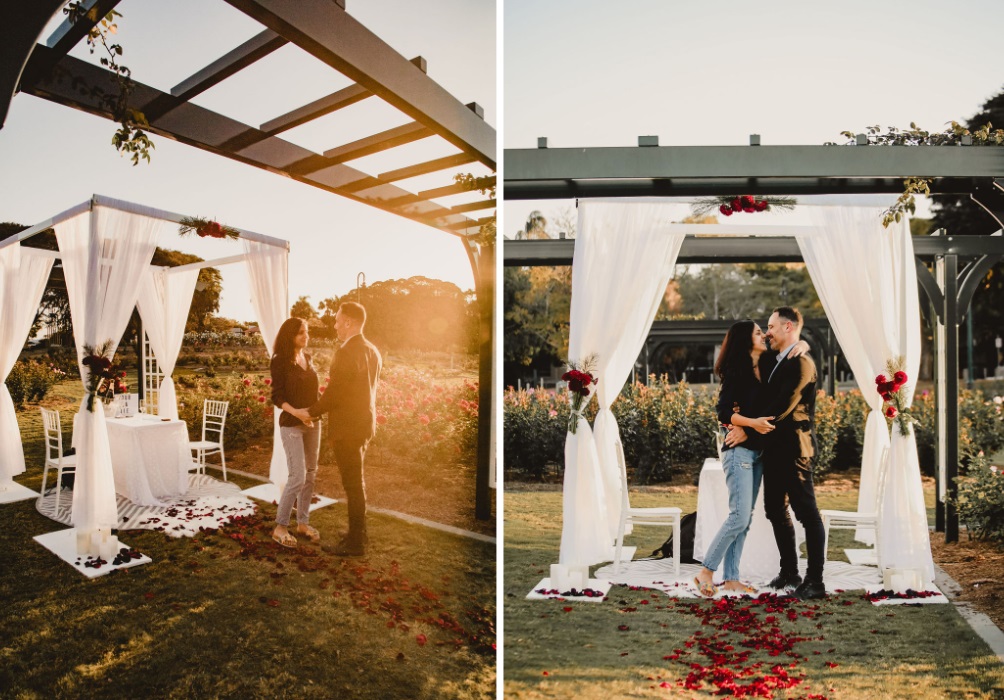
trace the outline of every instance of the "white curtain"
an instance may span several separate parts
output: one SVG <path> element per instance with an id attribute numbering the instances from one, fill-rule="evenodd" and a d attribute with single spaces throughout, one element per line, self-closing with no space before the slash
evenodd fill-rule
<path id="1" fill-rule="evenodd" d="M 176 394 L 172 374 L 180 352 L 186 323 L 199 273 L 198 268 L 172 272 L 169 268 L 150 266 L 141 281 L 137 304 L 150 345 L 164 378 L 159 388 L 158 399 L 158 414 L 163 418 L 178 419 Z"/>
<path id="2" fill-rule="evenodd" d="M 884 230 L 875 208 L 853 207 L 811 208 L 818 232 L 798 235 L 798 242 L 816 290 L 871 411 L 866 427 L 858 510 L 876 510 L 877 465 L 884 447 L 890 445 L 888 472 L 883 500 L 877 507 L 883 515 L 878 535 L 881 567 L 919 570 L 932 583 L 934 572 L 914 431 L 904 437 L 894 422 L 891 443 L 884 417 L 879 413 L 883 403 L 873 384 L 874 376 L 885 371 L 886 360 L 902 355 L 909 378 L 907 404 L 911 402 L 920 362 L 920 324 L 916 272 L 909 224 L 905 220 Z"/>
<path id="3" fill-rule="evenodd" d="M 563 503 L 564 516 L 559 563 L 571 566 L 588 565 L 611 559 L 621 505 L 619 454 L 621 447 L 618 425 L 609 408 L 630 375 L 669 282 L 684 235 L 670 231 L 672 205 L 647 200 L 581 201 L 573 265 L 569 357 L 575 363 L 595 354 L 596 393 L 599 408 L 593 433 L 585 419 L 579 419 L 577 432 L 566 434 Z"/>
<path id="4" fill-rule="evenodd" d="M 88 371 L 82 364 L 86 346 L 98 347 L 109 341 L 109 356 L 113 355 L 135 305 L 141 277 L 148 267 L 156 246 L 157 237 L 170 223 L 137 213 L 129 213 L 102 207 L 95 207 L 54 226 L 62 258 L 81 376 L 86 388 Z M 88 411 L 86 394 L 75 419 L 74 436 L 77 458 L 76 480 L 73 495 L 73 525 L 86 532 L 101 526 L 113 529 L 117 524 L 116 500 L 104 414 L 99 404 L 94 411 Z"/>
<path id="5" fill-rule="evenodd" d="M 23 248 L 20 244 L 11 244 L 0 250 L 0 332 L 0 484 L 10 481 L 14 476 L 25 472 L 25 463 L 22 442 L 13 401 L 5 381 L 12 369 L 25 343 L 41 299 L 53 261 L 52 253 Z"/>
<path id="6" fill-rule="evenodd" d="M 243 243 L 247 259 L 252 304 L 258 320 L 260 331 L 270 357 L 273 351 L 273 344 L 281 324 L 288 316 L 288 249 L 244 239 Z M 273 452 L 270 468 L 270 480 L 282 490 L 288 478 L 288 470 L 279 432 L 278 417 L 281 411 L 276 408 L 273 416 L 274 428 Z"/>

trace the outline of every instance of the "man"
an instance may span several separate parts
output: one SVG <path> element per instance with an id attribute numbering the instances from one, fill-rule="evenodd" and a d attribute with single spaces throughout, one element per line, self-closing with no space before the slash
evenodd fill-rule
<path id="1" fill-rule="evenodd" d="M 311 416 L 318 417 L 325 412 L 329 413 L 328 438 L 332 445 L 347 499 L 349 530 L 338 544 L 332 547 L 325 545 L 324 550 L 339 556 L 365 556 L 368 540 L 366 521 L 366 504 L 363 463 L 367 444 L 374 437 L 376 425 L 376 389 L 382 364 L 380 353 L 362 334 L 367 315 L 363 305 L 353 302 L 345 302 L 336 310 L 335 327 L 340 345 L 333 358 L 329 374 L 329 384 L 322 397 L 310 410 Z"/>
<path id="2" fill-rule="evenodd" d="M 802 600 L 822 598 L 826 595 L 823 576 L 825 534 L 815 499 L 812 475 L 815 451 L 814 415 L 817 373 L 813 360 L 806 354 L 793 358 L 787 357 L 799 339 L 803 321 L 799 310 L 789 307 L 778 307 L 768 321 L 766 338 L 770 348 L 778 352 L 775 360 L 765 352 L 759 368 L 761 381 L 766 383 L 763 415 L 774 416 L 775 430 L 768 435 L 764 451 L 764 513 L 772 525 L 780 556 L 780 573 L 767 585 L 779 590 L 795 587 L 794 595 Z M 806 577 L 803 582 L 798 572 L 798 556 L 794 528 L 788 512 L 789 500 L 796 517 L 805 529 L 808 558 Z M 728 442 L 741 442 L 746 435 L 735 427 Z"/>

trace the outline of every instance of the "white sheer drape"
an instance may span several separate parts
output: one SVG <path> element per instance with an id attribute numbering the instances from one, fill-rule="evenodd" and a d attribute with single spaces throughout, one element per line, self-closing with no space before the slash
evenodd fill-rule
<path id="1" fill-rule="evenodd" d="M 573 269 L 569 353 L 570 360 L 579 362 L 591 355 L 596 355 L 595 375 L 599 379 L 596 390 L 599 407 L 593 432 L 585 420 L 579 420 L 577 432 L 566 434 L 563 524 L 559 563 L 571 566 L 587 565 L 611 559 L 621 505 L 618 454 L 621 448 L 618 425 L 609 408 L 625 383 L 639 354 L 670 279 L 684 235 L 670 232 L 670 205 L 659 202 L 630 200 L 618 202 L 589 201 L 580 203 Z"/>
<path id="2" fill-rule="evenodd" d="M 137 304 L 150 345 L 164 378 L 158 391 L 158 416 L 178 420 L 177 400 L 172 374 L 180 352 L 186 323 L 199 273 L 198 268 L 172 272 L 169 268 L 150 266 L 141 281 Z"/>
<path id="3" fill-rule="evenodd" d="M 885 371 L 886 360 L 903 355 L 909 380 L 908 404 L 911 400 L 920 362 L 920 325 L 916 274 L 911 235 L 906 221 L 883 228 L 875 208 L 813 208 L 812 214 L 820 231 L 798 236 L 799 245 L 811 277 L 833 329 L 871 410 L 866 429 L 858 510 L 874 510 L 878 461 L 884 447 L 890 444 L 889 467 L 883 502 L 876 505 L 883 515 L 878 535 L 881 567 L 919 570 L 933 582 L 933 561 L 931 557 L 927 520 L 914 433 L 903 437 L 894 423 L 891 444 L 884 418 L 878 411 L 883 403 L 873 385 L 874 376 Z"/>
<path id="4" fill-rule="evenodd" d="M 147 269 L 154 252 L 158 235 L 170 223 L 136 213 L 129 213 L 101 207 L 95 207 L 54 226 L 61 253 L 82 380 L 86 388 L 88 371 L 82 364 L 86 346 L 98 347 L 108 342 L 108 357 L 113 355 L 135 305 L 141 276 Z M 116 499 L 104 413 L 99 404 L 93 412 L 86 409 L 86 394 L 75 419 L 74 432 L 77 460 L 72 517 L 74 526 L 85 532 L 101 527 L 115 528 L 117 521 Z"/>
<path id="5" fill-rule="evenodd" d="M 273 351 L 273 344 L 281 324 L 288 316 L 288 250 L 278 247 L 244 239 L 243 243 L 247 259 L 252 304 L 258 320 L 261 333 L 270 357 Z M 281 410 L 276 408 L 273 412 L 274 434 L 272 458 L 270 468 L 270 480 L 282 490 L 288 478 L 288 470 L 279 432 L 278 419 Z"/>
<path id="6" fill-rule="evenodd" d="M 51 253 L 34 251 L 19 244 L 11 244 L 0 250 L 0 334 L 0 484 L 9 482 L 14 476 L 25 472 L 25 463 L 22 442 L 13 401 L 5 380 L 10 373 L 25 343 L 41 299 L 54 258 Z"/>

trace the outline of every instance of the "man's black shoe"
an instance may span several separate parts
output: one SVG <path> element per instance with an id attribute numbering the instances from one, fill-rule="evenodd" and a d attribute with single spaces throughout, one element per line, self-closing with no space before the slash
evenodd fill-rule
<path id="1" fill-rule="evenodd" d="M 801 600 L 806 600 L 821 599 L 826 597 L 826 590 L 822 581 L 810 581 L 806 580 L 797 587 L 793 593 L 795 597 Z"/>
<path id="2" fill-rule="evenodd" d="M 326 552 L 337 556 L 358 557 L 366 555 L 366 545 L 359 542 L 354 542 L 345 536 L 338 544 L 333 546 L 329 545 L 322 546 L 322 550 Z"/>
<path id="3" fill-rule="evenodd" d="M 797 587 L 802 583 L 802 579 L 798 573 L 790 573 L 781 572 L 771 581 L 767 585 L 770 589 L 780 590 Z"/>

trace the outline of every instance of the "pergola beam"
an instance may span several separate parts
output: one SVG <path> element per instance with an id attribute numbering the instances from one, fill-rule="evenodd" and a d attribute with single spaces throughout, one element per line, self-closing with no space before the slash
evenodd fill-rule
<path id="1" fill-rule="evenodd" d="M 301 125 L 361 101 L 373 95 L 373 93 L 357 84 L 344 88 L 264 123 L 260 126 L 260 130 L 269 135 L 274 135 Z"/>
<path id="2" fill-rule="evenodd" d="M 230 4 L 372 92 L 416 121 L 423 123 L 452 144 L 494 171 L 496 162 L 496 144 L 495 131 L 466 106 L 331 0 L 298 0 L 294 4 L 284 0 L 225 0 Z"/>
<path id="3" fill-rule="evenodd" d="M 60 56 L 65 56 L 82 39 L 112 10 L 119 4 L 120 0 L 84 0 L 82 7 L 85 11 L 83 16 L 73 23 L 68 16 L 47 39 L 46 45 L 51 48 Z"/>
<path id="4" fill-rule="evenodd" d="M 269 136 L 250 126 L 135 81 L 131 100 L 150 120 L 150 132 L 249 164 L 414 220 L 434 220 L 436 228 L 459 236 L 451 226 L 472 227 L 477 223 L 434 202 L 421 200 L 406 208 L 391 208 L 387 202 L 413 196 L 410 192 L 343 164 L 335 164 L 309 174 L 301 174 L 291 171 L 290 166 L 321 155 L 275 136 Z M 110 119 L 112 115 L 100 95 L 101 91 L 111 94 L 117 87 L 114 74 L 107 70 L 71 56 L 60 59 L 55 69 L 51 70 L 51 49 L 37 44 L 25 71 L 24 92 Z M 98 90 L 80 91 L 78 83 Z"/>
<path id="5" fill-rule="evenodd" d="M 467 164 L 477 160 L 473 155 L 466 153 L 460 153 L 405 167 L 382 173 L 377 178 L 383 182 L 393 182 L 439 171 Z"/>
<path id="6" fill-rule="evenodd" d="M 183 100 L 188 101 L 285 45 L 288 41 L 271 30 L 265 30 L 237 47 L 180 83 L 171 89 L 171 94 Z"/>
<path id="7" fill-rule="evenodd" d="M 904 177 L 936 177 L 934 192 L 970 193 L 976 180 L 998 177 L 1004 170 L 1004 149 L 952 146 L 928 147 L 834 146 L 679 146 L 667 147 L 540 149 L 506 149 L 505 154 L 505 199 L 542 199 L 609 196 L 710 196 L 722 194 L 848 194 L 860 192 L 902 192 Z"/>
<path id="8" fill-rule="evenodd" d="M 417 122 L 411 122 L 323 152 L 324 158 L 331 164 L 344 162 L 374 154 L 423 139 L 434 135 L 430 129 Z"/>
<path id="9" fill-rule="evenodd" d="M 802 256 L 796 240 L 791 237 L 765 237 L 696 238 L 688 236 L 684 239 L 678 258 L 678 264 L 764 262 L 802 262 Z M 532 266 L 539 265 L 554 266 L 571 265 L 576 239 L 547 239 L 543 240 L 503 240 L 503 263 L 507 266 Z M 932 259 L 936 256 L 949 254 L 963 256 L 1004 255 L 1004 236 L 923 236 L 913 238 L 914 256 L 921 259 Z"/>

